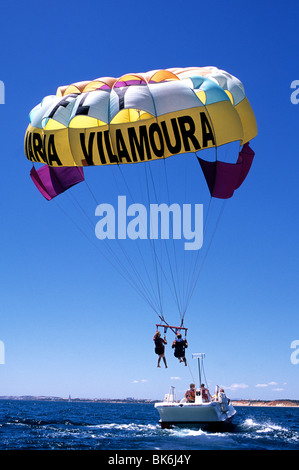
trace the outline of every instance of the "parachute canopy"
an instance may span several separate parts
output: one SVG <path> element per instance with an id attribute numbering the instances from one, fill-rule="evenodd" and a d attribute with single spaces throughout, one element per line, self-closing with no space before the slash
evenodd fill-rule
<path id="1" fill-rule="evenodd" d="M 119 78 L 105 77 L 91 81 L 76 83 L 58 88 L 56 95 L 46 97 L 30 112 L 30 121 L 25 138 L 25 155 L 31 162 L 40 162 L 52 167 L 78 167 L 98 165 L 114 165 L 150 161 L 190 152 L 200 152 L 205 149 L 216 148 L 236 141 L 242 146 L 257 135 L 257 129 L 255 117 L 240 81 L 226 72 L 213 67 L 194 67 L 158 70 L 145 73 L 130 73 Z M 199 159 L 210 189 L 219 183 L 218 174 L 224 174 L 219 163 L 211 165 L 203 159 Z M 238 166 L 238 174 L 244 160 L 237 152 L 235 162 Z M 234 177 L 235 183 L 231 186 L 235 189 L 242 179 L 241 175 Z"/>

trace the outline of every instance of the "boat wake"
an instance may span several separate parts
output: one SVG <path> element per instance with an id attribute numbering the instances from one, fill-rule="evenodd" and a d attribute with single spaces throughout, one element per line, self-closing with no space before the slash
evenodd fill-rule
<path id="1" fill-rule="evenodd" d="M 262 421 L 260 422 L 248 417 L 241 425 L 237 426 L 241 433 L 243 432 L 248 438 L 254 437 L 256 441 L 260 441 L 267 444 L 267 448 L 273 444 L 272 448 L 276 448 L 277 443 L 281 444 L 285 443 L 286 445 L 297 446 L 298 449 L 299 441 L 299 432 L 291 427 L 287 427 L 284 425 L 280 425 L 268 420 Z"/>
<path id="2" fill-rule="evenodd" d="M 251 432 L 261 433 L 278 432 L 286 432 L 289 430 L 288 429 L 279 425 L 268 422 L 260 423 L 255 421 L 251 418 L 247 418 L 244 422 L 240 427 L 241 429 L 245 429 Z"/>
<path id="3" fill-rule="evenodd" d="M 249 449 L 275 449 L 279 448 L 294 449 L 298 449 L 299 443 L 299 432 L 285 425 L 281 425 L 271 421 L 270 419 L 259 421 L 252 418 L 245 418 L 244 420 L 237 423 L 228 430 L 211 432 L 212 431 L 200 428 L 186 428 L 174 427 L 162 432 L 167 432 L 172 441 L 179 447 L 179 442 L 185 446 L 190 446 L 190 448 L 207 449 L 240 449 L 244 448 Z"/>

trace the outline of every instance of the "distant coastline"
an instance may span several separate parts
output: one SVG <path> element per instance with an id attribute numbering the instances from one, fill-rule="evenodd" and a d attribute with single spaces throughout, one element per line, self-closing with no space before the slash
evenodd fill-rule
<path id="1" fill-rule="evenodd" d="M 121 399 L 97 398 L 81 398 L 71 397 L 65 398 L 53 396 L 35 396 L 27 395 L 25 396 L 0 396 L 0 400 L 31 401 L 42 401 L 65 402 L 75 402 L 98 403 L 154 403 L 158 400 L 144 399 L 138 399 L 129 397 Z"/>
<path id="2" fill-rule="evenodd" d="M 151 404 L 158 402 L 160 400 L 144 399 L 138 399 L 130 397 L 122 399 L 96 398 L 72 398 L 70 397 L 66 398 L 51 396 L 0 396 L 0 400 L 39 401 L 65 402 L 100 403 L 121 403 L 128 404 L 132 403 Z M 233 406 L 239 406 L 282 407 L 299 407 L 299 400 L 282 399 L 280 400 L 253 400 L 245 399 L 235 400 L 231 399 Z"/>
<path id="3" fill-rule="evenodd" d="M 262 406 L 273 407 L 299 407 L 299 400 L 295 400 L 284 399 L 280 400 L 271 400 L 267 401 L 261 400 L 232 400 L 233 407 L 234 406 L 257 406 L 264 407 Z"/>

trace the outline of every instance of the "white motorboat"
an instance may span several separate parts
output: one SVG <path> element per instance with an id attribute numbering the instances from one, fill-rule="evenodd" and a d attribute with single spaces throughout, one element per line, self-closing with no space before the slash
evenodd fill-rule
<path id="1" fill-rule="evenodd" d="M 209 393 L 202 393 L 202 390 L 197 388 L 195 391 L 195 399 L 193 403 L 188 402 L 185 398 L 178 402 L 175 387 L 171 386 L 170 393 L 166 394 L 163 401 L 155 403 L 155 407 L 159 413 L 160 417 L 160 423 L 162 428 L 168 428 L 174 425 L 200 425 L 214 427 L 217 425 L 229 424 L 236 412 L 232 404 L 220 387 L 216 386 L 215 394 L 212 398 Z M 200 361 L 206 356 L 203 354 L 193 354 L 192 356 L 198 358 L 199 382 L 201 385 L 201 372 Z"/>

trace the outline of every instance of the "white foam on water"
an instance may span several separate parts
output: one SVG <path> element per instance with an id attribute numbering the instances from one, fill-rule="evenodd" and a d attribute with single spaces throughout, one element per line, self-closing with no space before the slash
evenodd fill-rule
<path id="1" fill-rule="evenodd" d="M 288 429 L 278 425 L 272 423 L 266 422 L 259 423 L 250 418 L 249 418 L 244 421 L 243 425 L 248 428 L 254 430 L 258 433 L 267 433 L 275 431 L 288 432 Z"/>
<path id="2" fill-rule="evenodd" d="M 174 428 L 168 431 L 171 437 L 178 438 L 190 443 L 190 440 L 195 446 L 199 446 L 201 448 L 221 448 L 234 447 L 234 443 L 233 438 L 231 434 L 226 432 L 210 432 L 202 429 L 188 428 Z"/>
<path id="3" fill-rule="evenodd" d="M 146 431 L 150 430 L 150 431 L 154 430 L 159 429 L 158 425 L 145 424 L 147 425 L 132 423 L 124 424 L 116 423 L 103 423 L 105 424 L 100 424 L 91 426 L 87 426 L 90 428 L 94 428 L 101 429 L 106 430 L 104 429 L 113 430 L 123 430 L 142 431 Z"/>

